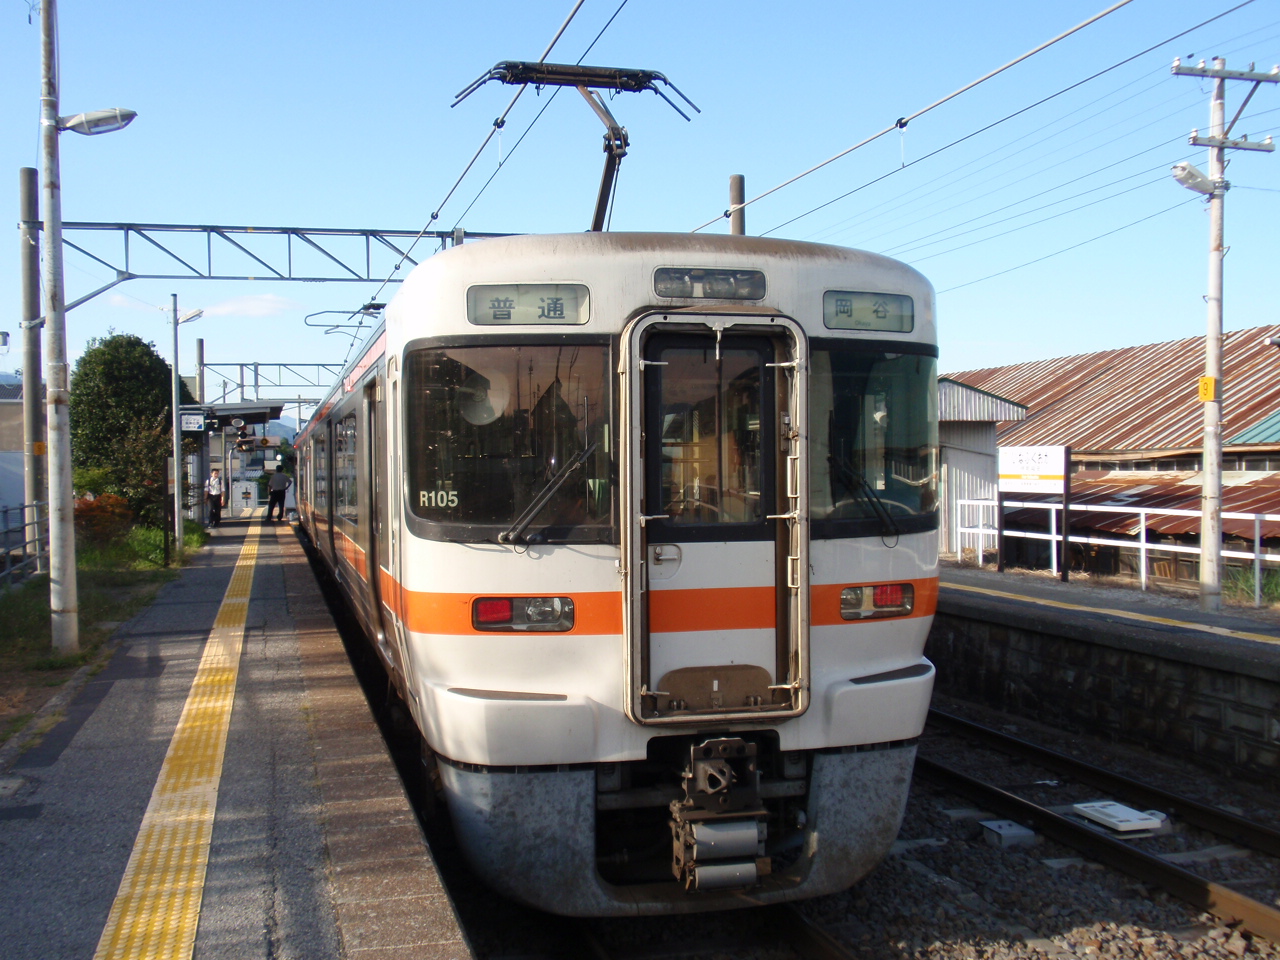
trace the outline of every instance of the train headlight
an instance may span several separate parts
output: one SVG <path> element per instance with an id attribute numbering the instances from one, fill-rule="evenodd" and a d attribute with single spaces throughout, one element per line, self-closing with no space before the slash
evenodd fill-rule
<path id="1" fill-rule="evenodd" d="M 843 588 L 840 597 L 840 614 L 843 619 L 850 620 L 904 616 L 910 614 L 914 607 L 914 586 L 908 583 L 895 583 Z"/>
<path id="2" fill-rule="evenodd" d="M 563 603 L 561 598 L 533 598 L 525 601 L 525 612 L 528 621 L 532 623 L 547 623 L 559 621 L 563 610 Z"/>
<path id="3" fill-rule="evenodd" d="M 532 597 L 528 598 L 478 598 L 473 603 L 473 625 L 477 630 L 503 632 L 561 632 L 571 630 L 574 624 L 574 605 L 572 599 L 567 597 Z"/>

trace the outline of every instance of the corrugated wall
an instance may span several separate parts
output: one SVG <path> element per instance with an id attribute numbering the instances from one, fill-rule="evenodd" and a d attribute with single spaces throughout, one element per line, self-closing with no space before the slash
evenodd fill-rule
<path id="1" fill-rule="evenodd" d="M 996 428 L 995 423 L 943 422 L 939 426 L 942 472 L 942 485 L 940 529 L 940 551 L 945 554 L 955 554 L 959 546 L 956 531 L 960 524 L 975 525 L 979 519 L 977 507 L 958 508 L 957 501 L 963 499 L 994 499 L 997 491 Z"/>

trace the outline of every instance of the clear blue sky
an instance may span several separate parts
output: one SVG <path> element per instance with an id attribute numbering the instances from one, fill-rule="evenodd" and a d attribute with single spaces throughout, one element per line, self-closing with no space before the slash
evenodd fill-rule
<path id="1" fill-rule="evenodd" d="M 749 208 L 747 232 L 843 244 L 898 256 L 922 270 L 938 288 L 942 371 L 955 371 L 1204 334 L 1208 223 L 1204 205 L 1167 176 L 1170 164 L 1185 158 L 1205 168 L 1205 151 L 1186 144 L 1191 127 L 1208 128 L 1208 83 L 1169 74 L 1172 57 L 1226 57 L 1230 68 L 1280 64 L 1280 2 L 1260 0 L 802 219 L 792 219 L 1233 7 L 1231 0 L 1138 0 L 1003 75 Z M 128 130 L 96 138 L 62 135 L 63 212 L 66 220 L 282 226 L 419 229 L 440 202 L 516 89 L 492 82 L 452 110 L 453 95 L 498 60 L 536 60 L 572 7 L 571 0 L 475 0 L 471 3 L 299 0 L 206 3 L 62 1 L 60 12 L 61 114 L 121 105 L 140 114 Z M 687 231 L 724 211 L 729 174 L 744 173 L 749 197 L 767 190 L 1105 9 L 1105 0 L 862 3 L 629 0 L 584 62 L 661 70 L 703 110 L 689 124 L 651 94 L 618 96 L 611 106 L 633 142 L 620 174 L 613 229 Z M 182 330 L 182 372 L 193 373 L 195 337 L 204 337 L 208 362 L 339 362 L 348 342 L 302 326 L 307 312 L 356 307 L 374 294 L 373 285 L 131 281 L 68 314 L 70 356 L 110 329 L 138 334 L 170 353 L 169 294 L 207 316 Z M 481 231 L 558 232 L 586 229 L 600 178 L 602 127 L 575 93 L 559 95 L 480 199 L 462 215 L 499 160 L 495 142 L 443 211 L 438 225 Z M 1280 313 L 1280 155 L 1236 152 L 1228 173 L 1225 325 L 1232 330 L 1276 321 Z M 0 120 L 12 223 L 16 219 L 18 167 L 39 165 L 39 19 L 25 0 L 10 0 L 0 39 Z M 576 62 L 619 6 L 619 0 L 587 0 L 548 60 Z M 0 371 L 20 366 L 17 234 L 0 248 L 0 294 L 15 342 Z M 1280 89 L 1264 84 L 1234 132 L 1258 139 L 1280 131 Z M 66 265 L 68 300 L 110 280 L 103 267 L 73 254 Z M 529 90 L 514 110 L 500 140 L 504 158 L 548 98 Z M 1233 82 L 1228 88 L 1228 117 L 1249 87 Z"/>

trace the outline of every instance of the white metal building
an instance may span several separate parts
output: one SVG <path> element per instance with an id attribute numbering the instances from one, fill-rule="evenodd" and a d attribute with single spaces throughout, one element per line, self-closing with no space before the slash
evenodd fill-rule
<path id="1" fill-rule="evenodd" d="M 942 376 L 939 381 L 940 496 L 941 500 L 940 536 L 940 553 L 953 556 L 959 549 L 957 530 L 961 523 L 971 526 L 978 522 L 977 508 L 960 508 L 957 501 L 969 499 L 995 500 L 997 488 L 997 423 L 1023 420 L 1028 412 L 1026 407 L 996 395 Z"/>

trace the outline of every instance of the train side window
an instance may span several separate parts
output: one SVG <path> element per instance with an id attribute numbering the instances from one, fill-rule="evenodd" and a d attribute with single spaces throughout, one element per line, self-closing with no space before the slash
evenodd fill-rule
<path id="1" fill-rule="evenodd" d="M 357 418 L 353 413 L 339 421 L 334 430 L 334 475 L 335 513 L 354 525 L 358 522 L 357 455 Z"/>
<path id="2" fill-rule="evenodd" d="M 313 442 L 312 464 L 313 482 L 314 486 L 313 493 L 314 507 L 317 511 L 328 512 L 328 478 L 326 440 L 322 437 L 317 437 Z"/>

